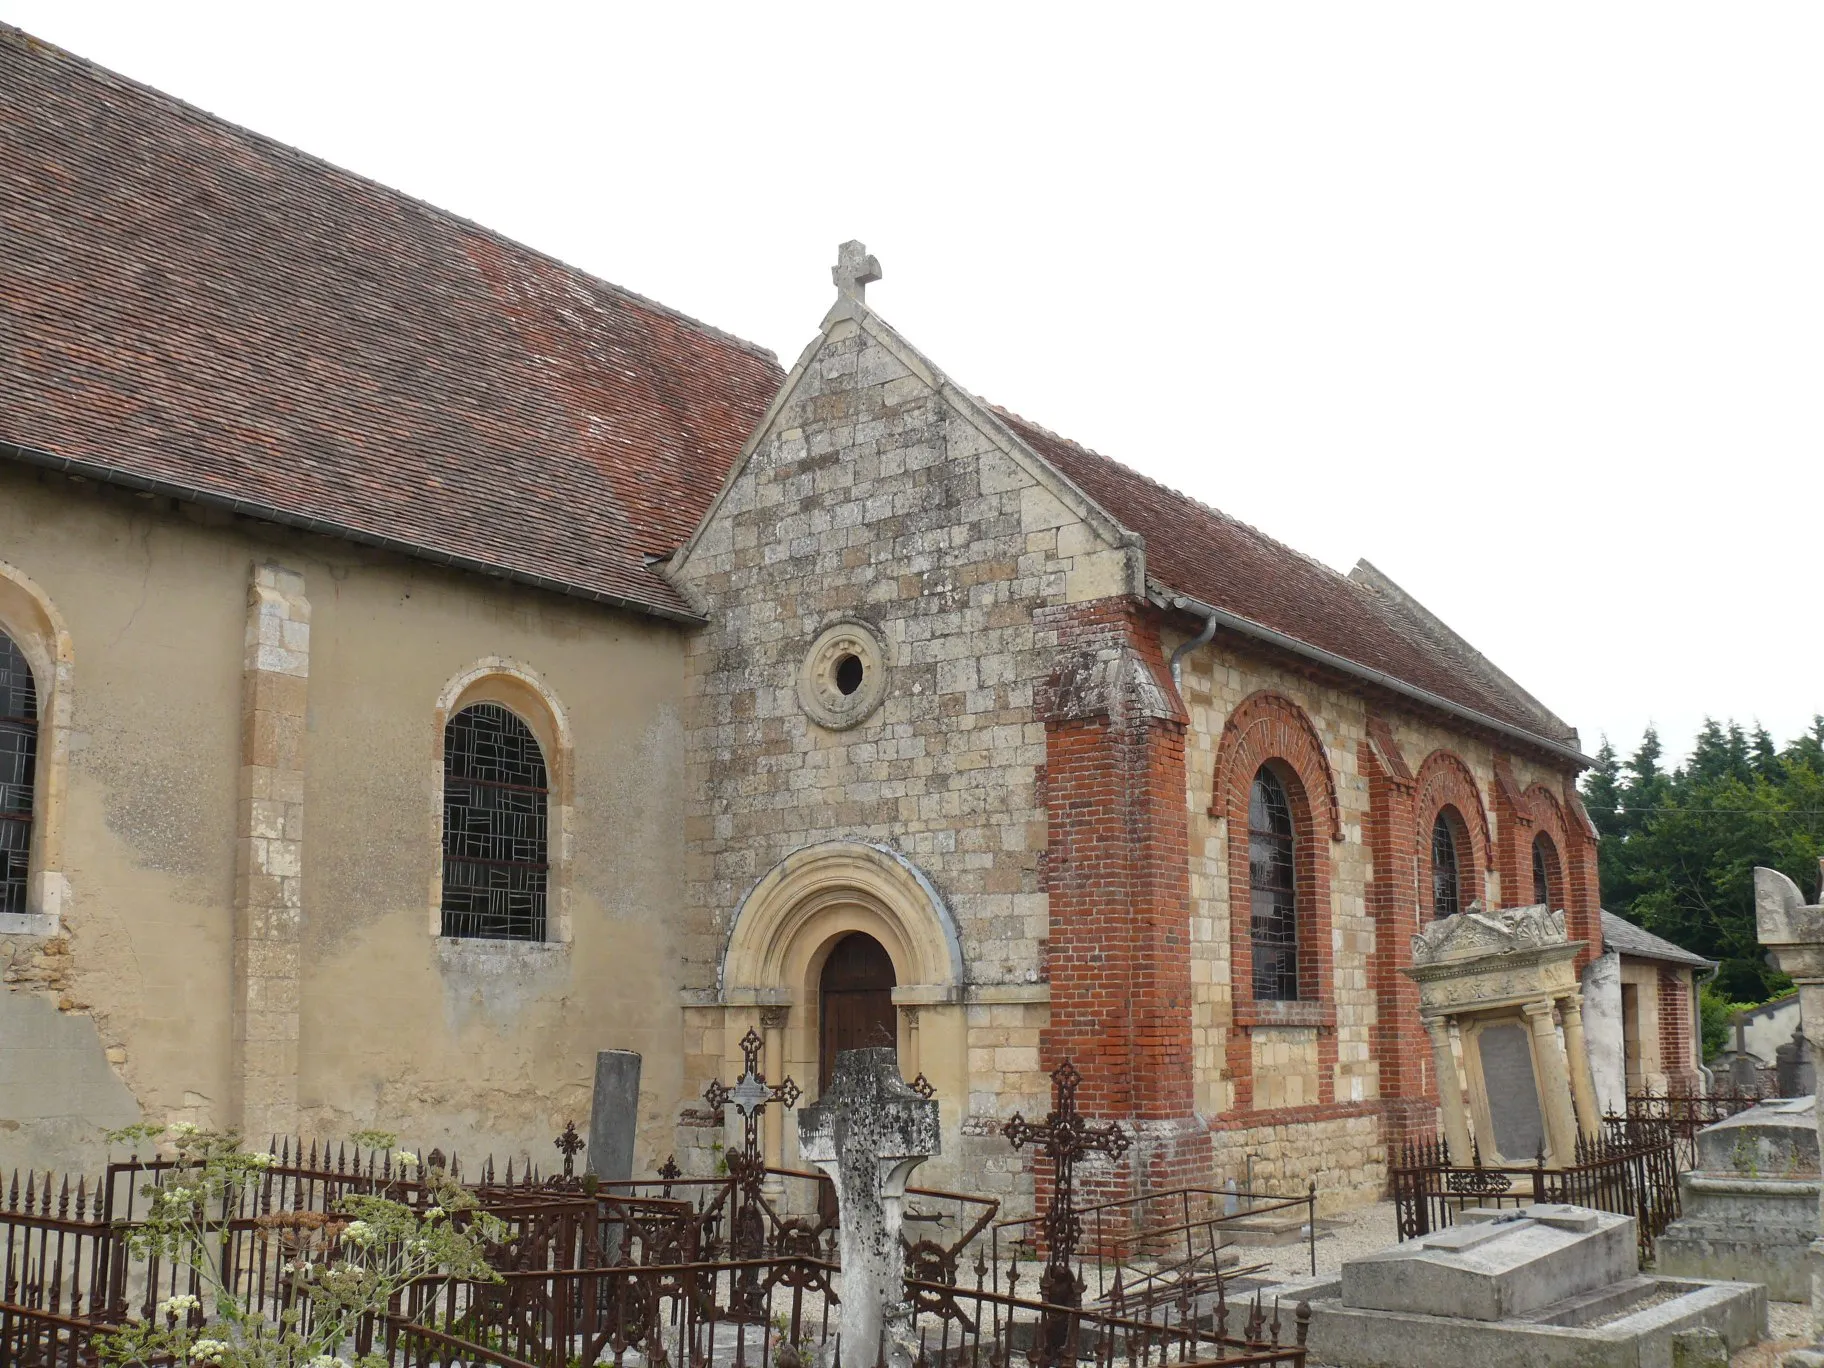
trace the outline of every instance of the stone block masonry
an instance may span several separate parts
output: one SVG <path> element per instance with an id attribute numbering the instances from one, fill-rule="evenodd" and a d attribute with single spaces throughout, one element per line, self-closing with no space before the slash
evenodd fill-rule
<path id="1" fill-rule="evenodd" d="M 684 1094 L 694 1094 L 758 1015 L 759 1005 L 726 1000 L 719 988 L 730 931 L 751 889 L 794 854 L 830 841 L 889 848 L 915 868 L 953 919 L 961 966 L 954 982 L 920 983 L 909 964 L 895 962 L 901 1055 L 912 1049 L 944 1108 L 945 1150 L 925 1181 L 987 1186 L 1019 1203 L 1031 1186 L 997 1130 L 1015 1109 L 1043 1115 L 1049 1090 L 1038 1039 L 1046 1019 L 1049 917 L 1042 877 L 1049 814 L 1040 787 L 1049 742 L 1034 699 L 1057 663 L 1057 623 L 1039 616 L 1045 608 L 1100 600 L 1138 588 L 1138 558 L 1106 518 L 1098 525 L 1073 490 L 1021 449 L 993 416 L 959 393 L 871 314 L 834 316 L 798 365 L 752 449 L 674 574 L 711 621 L 687 642 L 689 817 L 688 1021 L 704 1032 Z M 765 1006 L 784 1010 L 781 1067 L 812 1089 L 822 1067 L 817 974 L 830 945 L 808 915 L 782 918 L 784 941 L 762 952 L 773 978 L 758 986 Z M 803 704 L 805 664 L 833 624 L 847 622 L 878 642 L 879 704 L 860 716 L 820 719 Z M 891 926 L 876 937 L 897 954 Z"/>
<path id="2" fill-rule="evenodd" d="M 258 564 L 252 570 L 243 660 L 243 695 L 235 895 L 232 1115 L 244 1134 L 257 1138 L 290 1132 L 296 1124 L 303 903 L 304 750 L 310 650 L 310 611 L 303 574 L 274 564 Z"/>

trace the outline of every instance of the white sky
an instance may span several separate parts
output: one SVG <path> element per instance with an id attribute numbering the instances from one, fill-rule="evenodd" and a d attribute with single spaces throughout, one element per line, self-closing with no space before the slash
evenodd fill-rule
<path id="1" fill-rule="evenodd" d="M 1824 421 L 1818 388 L 1824 299 L 1824 7 L 1813 3 L 1001 5 L 894 4 L 274 5 L 11 0 L 10 21 L 137 79 L 426 199 L 794 358 L 827 308 L 836 243 L 860 236 L 884 264 L 869 300 L 961 384 L 1238 516 L 1340 569 L 1370 558 L 1596 743 L 1604 731 L 1627 753 L 1650 718 L 1679 754 L 1706 713 L 1763 721 L 1783 743 L 1824 709 Z"/>

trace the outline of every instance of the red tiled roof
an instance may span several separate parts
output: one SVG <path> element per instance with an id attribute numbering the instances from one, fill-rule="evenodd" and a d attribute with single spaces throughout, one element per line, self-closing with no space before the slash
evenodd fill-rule
<path id="1" fill-rule="evenodd" d="M 431 207 L 196 110 L 0 24 L 0 441 L 249 506 L 669 615 L 690 609 L 644 561 L 687 540 L 783 377 L 773 355 Z"/>
<path id="2" fill-rule="evenodd" d="M 1362 585 L 1245 524 L 1003 409 L 994 410 L 1019 438 L 1071 480 L 1120 524 L 1144 538 L 1148 577 L 1173 590 L 1543 738 L 1565 741 L 1570 730 L 1518 690 L 1503 687 L 1494 670 L 1464 648 L 1449 648 L 1424 633 Z"/>

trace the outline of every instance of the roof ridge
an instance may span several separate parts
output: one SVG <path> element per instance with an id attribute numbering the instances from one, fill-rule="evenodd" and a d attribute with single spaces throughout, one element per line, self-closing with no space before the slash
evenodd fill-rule
<path id="1" fill-rule="evenodd" d="M 1348 583 L 1347 575 L 1315 557 L 1266 533 L 1256 526 L 1186 492 L 1166 484 L 1132 465 L 1082 444 L 1002 406 L 976 396 L 978 401 L 995 413 L 1085 455 L 1104 462 L 1136 477 L 1161 492 L 1191 504 L 1214 517 L 1297 557 L 1343 583 Z"/>
<path id="2" fill-rule="evenodd" d="M 594 283 L 635 304 L 651 309 L 779 365 L 775 351 L 620 285 L 451 210 L 234 121 L 33 35 L 24 29 L 0 19 L 0 42 L 35 58 L 41 58 L 79 67 L 91 78 L 103 84 L 151 98 L 185 114 L 251 140 L 286 157 L 372 188 L 390 199 L 466 229 Z"/>

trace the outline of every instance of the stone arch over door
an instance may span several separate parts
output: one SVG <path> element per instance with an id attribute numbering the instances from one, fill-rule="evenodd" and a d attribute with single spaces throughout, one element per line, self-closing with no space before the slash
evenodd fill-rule
<path id="1" fill-rule="evenodd" d="M 908 1079 L 924 1072 L 943 1108 L 946 1130 L 960 1120 L 967 1098 L 962 948 L 954 918 L 928 878 L 909 860 L 891 848 L 856 842 L 826 842 L 797 850 L 766 873 L 744 897 L 725 941 L 718 969 L 726 1068 L 740 1064 L 739 1040 L 755 1026 L 763 1032 L 767 1075 L 774 1080 L 789 1073 L 810 1095 L 816 1092 L 822 1046 L 821 995 L 825 965 L 840 943 L 859 932 L 877 942 L 891 961 L 901 1067 Z M 767 1126 L 768 1157 L 794 1159 L 795 1131 L 776 1119 Z"/>

